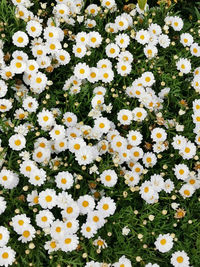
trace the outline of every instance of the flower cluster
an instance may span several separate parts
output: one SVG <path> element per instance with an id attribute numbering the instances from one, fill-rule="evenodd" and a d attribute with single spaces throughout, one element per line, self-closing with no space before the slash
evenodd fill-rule
<path id="1" fill-rule="evenodd" d="M 2 189 L 0 200 L 0 215 L 10 210 L 7 223 L 0 226 L 0 266 L 7 266 L 16 263 L 17 248 L 15 243 L 35 248 L 34 242 L 41 242 L 51 260 L 56 253 L 78 253 L 89 243 L 87 253 L 83 253 L 82 265 L 89 267 L 97 266 L 131 267 L 141 261 L 145 267 L 163 266 L 140 257 L 131 258 L 131 253 L 124 255 L 124 249 L 114 255 L 97 260 L 94 251 L 98 254 L 112 247 L 112 226 L 120 227 L 122 239 L 135 235 L 133 228 L 128 224 L 123 225 L 123 212 L 132 212 L 132 207 L 138 205 L 159 210 L 159 202 L 178 198 L 184 203 L 195 195 L 200 186 L 200 181 L 198 149 L 200 144 L 200 68 L 196 59 L 200 57 L 200 49 L 196 35 L 185 31 L 183 19 L 172 12 L 168 13 L 164 6 L 151 10 L 147 4 L 142 10 L 138 4 L 128 12 L 119 10 L 115 0 L 102 0 L 99 5 L 94 4 L 86 5 L 83 0 L 58 0 L 54 3 L 40 3 L 41 8 L 35 13 L 39 1 L 19 0 L 12 0 L 17 22 L 21 26 L 15 29 L 9 41 L 12 48 L 7 54 L 6 40 L 0 42 L 0 106 L 1 156 L 0 185 Z M 189 251 L 185 252 L 182 247 L 176 245 L 177 239 L 171 229 L 166 226 L 161 232 L 155 231 L 149 239 L 141 234 L 136 235 L 142 243 L 145 239 L 144 249 L 151 246 L 160 255 L 169 252 L 169 265 L 186 267 L 190 265 Z M 173 219 L 182 219 L 187 212 L 177 207 L 181 204 L 173 202 L 171 208 L 177 212 Z M 175 45 L 179 46 L 182 53 L 168 55 L 173 51 Z M 156 19 L 156 11 L 165 15 L 160 19 Z M 9 243 L 11 233 L 18 240 Z M 149 215 L 149 221 L 154 221 L 155 215 Z M 10 214 L 13 207 L 16 214 Z M 171 65 L 167 68 L 167 59 Z M 143 226 L 148 223 L 144 219 Z M 187 116 L 189 123 L 184 121 Z M 162 214 L 168 214 L 165 209 Z M 176 115 L 177 108 L 181 108 Z M 134 210 L 135 216 L 139 212 Z"/>

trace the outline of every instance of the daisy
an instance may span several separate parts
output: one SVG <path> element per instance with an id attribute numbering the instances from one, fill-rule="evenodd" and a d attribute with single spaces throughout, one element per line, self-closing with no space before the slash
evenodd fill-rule
<path id="1" fill-rule="evenodd" d="M 186 142 L 186 138 L 180 135 L 177 135 L 174 137 L 173 138 L 172 146 L 175 148 L 173 149 L 181 149 L 185 146 L 187 141 Z"/>
<path id="2" fill-rule="evenodd" d="M 123 51 L 125 52 L 121 52 L 118 57 L 118 60 L 121 61 L 131 64 L 133 61 L 133 55 L 128 51 Z"/>
<path id="3" fill-rule="evenodd" d="M 136 41 L 143 45 L 147 43 L 148 43 L 150 36 L 148 31 L 147 30 L 143 30 L 143 29 L 141 30 L 136 33 L 136 38 L 135 36 Z"/>
<path id="4" fill-rule="evenodd" d="M 97 150 L 96 157 L 95 154 L 93 156 L 94 150 L 93 148 L 89 146 L 86 146 L 84 147 L 76 153 L 76 160 L 77 160 L 79 165 L 86 165 L 92 163 L 95 158 L 96 158 L 98 154 Z"/>
<path id="5" fill-rule="evenodd" d="M 141 142 L 143 138 L 142 134 L 138 131 L 131 130 L 131 132 L 130 130 L 127 136 L 128 140 L 128 141 L 132 146 L 136 146 L 140 145 Z"/>
<path id="6" fill-rule="evenodd" d="M 98 13 L 98 6 L 95 4 L 90 4 L 86 9 L 86 10 L 88 13 L 89 14 L 93 16 L 96 16 Z"/>
<path id="7" fill-rule="evenodd" d="M 155 154 L 151 152 L 148 152 L 144 154 L 143 159 L 143 163 L 147 168 L 152 167 L 157 163 L 157 158 Z"/>
<path id="8" fill-rule="evenodd" d="M 151 59 L 152 58 L 156 56 L 158 52 L 158 49 L 156 48 L 157 47 L 151 44 L 147 45 L 144 47 L 144 53 L 146 57 Z"/>
<path id="9" fill-rule="evenodd" d="M 58 124 L 54 125 L 54 127 L 49 133 L 52 140 L 56 140 L 63 139 L 65 136 L 65 130 L 64 126 L 60 125 L 56 125 Z"/>
<path id="10" fill-rule="evenodd" d="M 98 229 L 104 226 L 106 222 L 106 221 L 102 215 L 100 211 L 94 210 L 93 211 L 89 211 L 88 214 L 87 220 L 89 223 L 92 222 L 92 224 L 95 224 L 97 229 Z"/>
<path id="11" fill-rule="evenodd" d="M 80 196 L 77 201 L 78 207 L 79 205 L 80 213 L 82 214 L 86 214 L 94 209 L 95 205 L 94 199 L 91 196 L 87 195 L 83 195 L 85 196 Z"/>
<path id="12" fill-rule="evenodd" d="M 64 206 L 64 208 L 62 212 L 61 213 L 64 218 L 69 219 L 75 219 L 79 216 L 80 210 L 78 205 L 76 201 L 72 200 L 70 201 L 68 201 Z"/>
<path id="13" fill-rule="evenodd" d="M 95 27 L 96 25 L 96 21 L 92 19 L 89 19 L 85 20 L 85 25 L 87 28 L 91 28 L 90 29 Z"/>
<path id="14" fill-rule="evenodd" d="M 100 236 L 95 240 L 94 240 L 93 244 L 98 247 L 98 249 L 102 250 L 101 249 L 103 248 L 104 250 L 107 246 L 107 242 L 106 244 L 105 240 L 103 240 Z"/>
<path id="15" fill-rule="evenodd" d="M 47 54 L 47 50 L 46 45 L 42 44 L 38 44 L 40 45 L 36 45 L 32 47 L 32 52 L 33 56 L 37 58 L 38 57 L 45 56 Z"/>
<path id="16" fill-rule="evenodd" d="M 132 159 L 136 162 L 143 157 L 144 152 L 143 151 L 141 147 L 139 147 L 135 146 L 137 147 L 133 147 L 130 149 L 131 159 Z"/>
<path id="17" fill-rule="evenodd" d="M 64 222 L 65 228 L 65 232 L 69 234 L 73 234 L 77 232 L 79 228 L 79 221 L 75 219 L 69 219 L 71 220 L 67 220 Z"/>
<path id="18" fill-rule="evenodd" d="M 164 180 L 161 175 L 159 175 L 155 174 L 151 176 L 151 180 L 150 180 L 153 187 L 156 192 L 159 192 L 164 189 Z"/>
<path id="19" fill-rule="evenodd" d="M 169 235 L 171 234 L 163 234 L 165 235 L 160 234 L 156 240 L 154 244 L 155 244 L 156 247 L 160 252 L 165 253 L 169 251 L 173 246 L 173 238 Z"/>
<path id="20" fill-rule="evenodd" d="M 20 134 L 14 134 L 16 135 L 12 135 L 9 139 L 9 145 L 11 149 L 18 151 L 23 149 L 24 147 L 25 149 L 26 144 L 26 140 L 24 136 Z"/>
<path id="21" fill-rule="evenodd" d="M 171 264 L 175 267 L 188 267 L 190 266 L 189 259 L 189 258 L 186 252 L 184 251 L 178 251 L 174 252 L 171 256 L 171 261 L 170 259 Z"/>
<path id="22" fill-rule="evenodd" d="M 97 232 L 97 227 L 95 223 L 91 222 L 87 222 L 83 224 L 81 228 L 81 233 L 85 238 L 89 238 L 88 239 L 93 237 Z"/>
<path id="23" fill-rule="evenodd" d="M 35 165 L 34 161 L 28 160 L 23 161 L 20 165 L 20 173 L 27 177 L 31 177 L 30 176 L 31 171 L 35 169 L 36 166 Z"/>
<path id="24" fill-rule="evenodd" d="M 38 199 L 39 203 L 43 209 L 51 209 L 56 206 L 57 202 L 57 198 L 55 190 L 51 189 L 47 189 L 42 191 L 39 193 L 39 195 Z"/>
<path id="25" fill-rule="evenodd" d="M 51 112 L 48 110 L 43 109 L 42 111 L 37 114 L 38 122 L 40 126 L 44 129 L 47 129 L 53 126 L 55 122 L 54 116 L 53 116 L 52 112 Z"/>
<path id="26" fill-rule="evenodd" d="M 123 151 L 124 148 L 127 147 L 127 140 L 125 138 L 118 135 L 116 136 L 115 136 L 111 142 L 111 146 L 113 149 L 113 150 L 118 152 Z"/>
<path id="27" fill-rule="evenodd" d="M 126 125 L 130 125 L 132 121 L 132 112 L 126 109 L 123 109 L 119 111 L 117 115 L 117 118 L 121 124 Z"/>
<path id="28" fill-rule="evenodd" d="M 87 52 L 86 47 L 86 46 L 79 43 L 74 45 L 73 44 L 73 48 L 72 50 L 75 56 L 75 57 L 82 58 L 86 55 L 86 50 Z"/>
<path id="29" fill-rule="evenodd" d="M 27 97 L 23 99 L 23 102 L 22 107 L 26 110 L 31 113 L 33 112 L 37 112 L 36 111 L 39 105 L 37 100 L 36 99 L 36 98 L 29 96 L 27 96 Z"/>
<path id="30" fill-rule="evenodd" d="M 45 243 L 44 247 L 47 251 L 48 249 L 48 253 L 51 254 L 49 253 L 54 252 L 58 250 L 59 248 L 58 242 L 56 240 L 52 239 L 53 240 L 47 241 Z"/>
<path id="31" fill-rule="evenodd" d="M 101 134 L 108 133 L 108 132 L 110 128 L 110 122 L 107 118 L 101 117 L 99 118 L 97 118 L 94 123 L 94 129 L 101 133 Z"/>
<path id="32" fill-rule="evenodd" d="M 97 207 L 96 207 L 99 212 L 101 212 L 101 213 L 104 218 L 109 216 L 113 215 L 116 209 L 116 205 L 114 201 L 109 197 L 102 197 L 100 201 L 98 202 Z"/>
<path id="33" fill-rule="evenodd" d="M 127 186 L 133 187 L 138 184 L 140 179 L 138 173 L 137 173 L 133 171 L 126 171 L 124 178 L 125 176 L 125 183 L 129 185 Z"/>
<path id="34" fill-rule="evenodd" d="M 101 182 L 104 186 L 111 187 L 115 186 L 115 185 L 117 182 L 118 178 L 116 172 L 113 170 L 105 170 L 101 173 L 100 178 Z"/>
<path id="35" fill-rule="evenodd" d="M 23 60 L 18 60 L 14 59 L 10 62 L 10 65 L 12 69 L 13 72 L 17 74 L 20 74 L 24 72 L 26 68 L 26 66 L 25 62 L 21 61 Z"/>
<path id="36" fill-rule="evenodd" d="M 32 38 L 38 37 L 40 36 L 42 32 L 42 28 L 41 24 L 37 21 L 33 20 L 30 20 L 26 25 L 26 30 L 29 36 L 34 37 Z"/>
<path id="37" fill-rule="evenodd" d="M 7 206 L 7 204 L 4 198 L 5 197 L 0 197 L 0 215 L 6 210 Z"/>
<path id="38" fill-rule="evenodd" d="M 114 43 L 111 43 L 107 45 L 105 49 L 106 53 L 106 55 L 110 58 L 115 58 L 119 55 L 120 49 L 118 45 Z"/>
<path id="39" fill-rule="evenodd" d="M 0 98 L 4 97 L 6 95 L 8 88 L 5 82 L 6 81 L 0 80 Z"/>
<path id="40" fill-rule="evenodd" d="M 144 87 L 150 87 L 155 83 L 155 79 L 153 73 L 151 72 L 144 72 L 141 77 L 141 80 Z"/>
<path id="41" fill-rule="evenodd" d="M 161 34 L 158 39 L 159 43 L 160 46 L 164 48 L 165 48 L 169 47 L 170 43 L 170 39 L 169 39 L 168 35 L 164 34 Z"/>
<path id="42" fill-rule="evenodd" d="M 184 184 L 180 189 L 179 192 L 182 196 L 184 198 L 188 198 L 192 196 L 194 194 L 195 190 L 195 189 L 192 185 L 188 184 Z"/>
<path id="43" fill-rule="evenodd" d="M 153 129 L 151 133 L 151 138 L 152 138 L 154 142 L 164 142 L 166 140 L 167 136 L 167 135 L 164 129 L 157 127 Z"/>
<path id="44" fill-rule="evenodd" d="M 162 31 L 161 27 L 157 24 L 151 23 L 148 29 L 149 33 L 152 35 L 159 35 L 163 32 Z"/>
<path id="45" fill-rule="evenodd" d="M 110 60 L 106 59 L 102 59 L 98 61 L 97 64 L 97 68 L 102 69 L 112 69 L 112 62 Z"/>
<path id="46" fill-rule="evenodd" d="M 200 55 L 200 47 L 197 43 L 193 43 L 190 47 L 190 51 L 193 56 L 199 57 Z"/>
<path id="47" fill-rule="evenodd" d="M 90 83 L 94 83 L 99 81 L 99 72 L 98 68 L 93 67 L 91 68 L 90 69 L 90 73 L 88 77 L 89 78 L 87 78 Z"/>
<path id="48" fill-rule="evenodd" d="M 121 256 L 118 262 L 113 264 L 114 267 L 122 267 L 120 266 L 125 267 L 132 267 L 131 261 L 128 259 L 123 255 L 122 258 Z"/>
<path id="49" fill-rule="evenodd" d="M 196 147 L 193 142 L 188 141 L 180 150 L 180 152 L 179 152 L 183 158 L 184 159 L 190 159 L 194 157 L 196 153 Z"/>
<path id="50" fill-rule="evenodd" d="M 10 246 L 6 247 L 8 246 L 3 246 L 5 247 L 0 248 L 0 266 L 6 266 L 6 267 L 13 264 L 15 260 L 15 257 L 16 253 Z"/>
<path id="51" fill-rule="evenodd" d="M 6 246 L 7 242 L 8 243 L 10 236 L 10 234 L 7 228 L 3 226 L 0 226 L 0 247 L 2 247 Z"/>
<path id="52" fill-rule="evenodd" d="M 103 81 L 101 82 L 107 83 L 111 83 L 109 82 L 113 81 L 114 75 L 114 71 L 113 73 L 112 69 L 108 68 L 106 69 L 102 69 L 100 72 L 100 79 Z"/>
<path id="53" fill-rule="evenodd" d="M 49 161 L 50 159 L 51 153 L 50 149 L 47 149 L 39 147 L 37 148 L 33 151 L 33 155 L 32 156 L 33 160 L 39 163 L 44 163 Z"/>
<path id="54" fill-rule="evenodd" d="M 115 0 L 102 0 L 101 4 L 103 8 L 104 7 L 110 9 L 111 9 L 116 5 Z"/>
<path id="55" fill-rule="evenodd" d="M 25 225 L 24 225 L 21 235 L 21 236 L 17 239 L 23 243 L 26 243 L 32 240 L 35 236 L 36 231 L 34 227 L 32 225 L 28 224 L 27 224 Z"/>
<path id="56" fill-rule="evenodd" d="M 66 252 L 70 252 L 76 249 L 78 245 L 79 241 L 77 235 L 73 234 L 74 235 L 70 234 L 65 234 L 59 242 L 58 242 L 60 247 L 62 251 Z"/>
<path id="57" fill-rule="evenodd" d="M 58 4 L 54 7 L 53 12 L 57 17 L 63 17 L 68 16 L 70 12 L 68 6 L 64 4 Z"/>
<path id="58" fill-rule="evenodd" d="M 164 184 L 164 188 L 163 188 L 166 193 L 171 193 L 173 191 L 174 187 L 174 183 L 169 179 L 167 179 Z"/>
<path id="59" fill-rule="evenodd" d="M 74 180 L 73 175 L 67 171 L 61 171 L 63 172 L 59 172 L 55 177 L 55 180 L 57 187 L 62 189 L 64 190 L 69 189 L 73 186 Z"/>
<path id="60" fill-rule="evenodd" d="M 189 60 L 182 58 L 180 58 L 178 62 L 176 64 L 178 70 L 185 74 L 190 73 L 191 69 L 191 64 Z"/>
<path id="61" fill-rule="evenodd" d="M 28 204 L 29 206 L 33 206 L 38 204 L 38 194 L 37 190 L 33 190 L 30 194 L 27 195 L 27 200 L 29 203 Z"/>
<path id="62" fill-rule="evenodd" d="M 39 227 L 43 228 L 47 228 L 48 227 L 52 224 L 54 219 L 54 215 L 48 210 L 41 210 L 36 216 L 36 223 Z"/>
<path id="63" fill-rule="evenodd" d="M 131 65 L 127 62 L 121 61 L 123 62 L 119 61 L 117 64 L 117 70 L 118 74 L 120 74 L 122 76 L 126 76 L 128 73 L 129 75 L 132 69 Z"/>
<path id="64" fill-rule="evenodd" d="M 46 172 L 42 169 L 38 169 L 36 166 L 30 173 L 30 177 L 29 182 L 34 185 L 39 186 L 41 186 L 46 180 Z"/>
<path id="65" fill-rule="evenodd" d="M 94 48 L 99 47 L 102 42 L 102 38 L 101 36 L 98 32 L 92 31 L 88 34 L 88 39 L 87 43 L 90 47 Z"/>
<path id="66" fill-rule="evenodd" d="M 61 65 L 67 65 L 70 61 L 71 58 L 69 53 L 66 51 L 62 49 L 59 49 L 59 50 L 55 52 L 56 58 Z"/>
<path id="67" fill-rule="evenodd" d="M 88 65 L 85 64 L 87 63 L 79 63 L 75 66 L 74 71 L 74 75 L 79 79 L 84 79 L 88 77 L 90 72 L 90 69 Z"/>
<path id="68" fill-rule="evenodd" d="M 32 88 L 37 90 L 38 89 L 44 89 L 46 87 L 47 81 L 47 76 L 41 72 L 36 72 L 38 73 L 33 73 L 33 75 L 31 77 L 30 81 L 30 85 Z"/>
<path id="69" fill-rule="evenodd" d="M 54 221 L 53 221 L 50 226 L 50 234 L 52 238 L 56 240 L 60 240 L 65 233 L 65 227 L 64 222 L 58 219 Z"/>
<path id="70" fill-rule="evenodd" d="M 143 108 L 134 108 L 132 112 L 133 114 L 133 120 L 139 122 L 143 121 L 146 117 L 147 115 L 147 113 L 145 109 Z"/>
<path id="71" fill-rule="evenodd" d="M 89 35 L 85 32 L 80 32 L 76 35 L 75 39 L 77 44 L 78 43 L 79 43 L 83 45 L 87 45 L 88 43 L 88 39 Z"/>
<path id="72" fill-rule="evenodd" d="M 189 172 L 190 172 L 188 167 L 186 166 L 188 165 L 182 164 L 177 164 L 179 165 L 175 165 L 174 172 L 177 178 L 182 180 L 186 180 L 188 178 L 189 174 Z"/>
<path id="73" fill-rule="evenodd" d="M 120 34 L 116 36 L 115 39 L 116 44 L 121 48 L 127 48 L 130 42 L 130 37 L 126 34 Z"/>
<path id="74" fill-rule="evenodd" d="M 18 47 L 25 47 L 28 43 L 29 41 L 28 36 L 25 32 L 19 31 L 18 31 L 14 33 L 12 37 L 13 44 Z"/>
<path id="75" fill-rule="evenodd" d="M 180 41 L 184 47 L 189 46 L 191 46 L 193 42 L 193 38 L 191 34 L 187 33 L 182 33 L 180 36 Z"/>
<path id="76" fill-rule="evenodd" d="M 121 31 L 123 31 L 127 29 L 129 25 L 128 21 L 127 20 L 124 16 L 120 15 L 122 16 L 117 16 L 115 20 L 115 25 L 116 25 L 118 30 Z"/>
<path id="77" fill-rule="evenodd" d="M 82 148 L 86 146 L 86 145 L 85 141 L 81 138 L 72 138 L 74 139 L 70 139 L 69 142 L 69 148 L 70 152 L 74 153 L 80 151 Z"/>
<path id="78" fill-rule="evenodd" d="M 6 99 L 0 99 L 0 112 L 4 113 L 5 112 L 9 111 L 12 107 L 12 104 L 10 100 Z"/>
<path id="79" fill-rule="evenodd" d="M 183 20 L 179 17 L 176 16 L 172 18 L 172 23 L 171 24 L 172 28 L 176 31 L 181 31 L 181 30 L 183 27 Z"/>

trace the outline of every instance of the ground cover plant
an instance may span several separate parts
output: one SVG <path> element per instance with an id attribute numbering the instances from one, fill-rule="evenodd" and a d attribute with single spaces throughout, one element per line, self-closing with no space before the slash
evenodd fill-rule
<path id="1" fill-rule="evenodd" d="M 200 248 L 200 193 L 200 163 L 199 159 L 200 131 L 200 47 L 199 43 L 200 29 L 199 3 L 179 1 L 140 1 L 136 3 L 113 0 L 92 1 L 74 0 L 39 1 L 35 0 L 0 0 L 0 183 L 0 266 L 31 266 L 40 267 L 47 266 L 128 267 L 132 266 L 161 267 L 173 266 L 178 267 L 199 266 Z"/>

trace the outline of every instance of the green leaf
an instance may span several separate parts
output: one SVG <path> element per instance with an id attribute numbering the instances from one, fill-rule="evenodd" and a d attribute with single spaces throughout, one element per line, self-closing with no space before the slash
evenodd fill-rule
<path id="1" fill-rule="evenodd" d="M 144 10 L 145 6 L 147 2 L 147 0 L 138 0 L 138 4 L 140 9 L 143 10 Z"/>

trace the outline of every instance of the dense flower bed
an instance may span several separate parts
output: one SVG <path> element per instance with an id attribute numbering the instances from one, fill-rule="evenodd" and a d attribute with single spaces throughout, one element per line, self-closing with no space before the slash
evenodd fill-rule
<path id="1" fill-rule="evenodd" d="M 4 0 L 0 4 L 1 33 L 0 48 L 0 146 L 0 184 L 1 188 L 0 195 L 0 266 L 84 266 L 91 267 L 110 266 L 119 267 L 142 266 L 150 267 L 167 266 L 199 266 L 199 201 L 200 175 L 199 171 L 200 119 L 200 71 L 199 20 L 195 24 L 183 18 L 170 6 L 163 4 L 150 8 L 146 3 L 143 10 L 140 5 L 126 5 L 123 10 L 119 9 L 115 0 L 103 0 L 96 4 L 80 0 L 60 0 L 44 3 L 26 0 L 14 0 L 8 3 Z"/>

